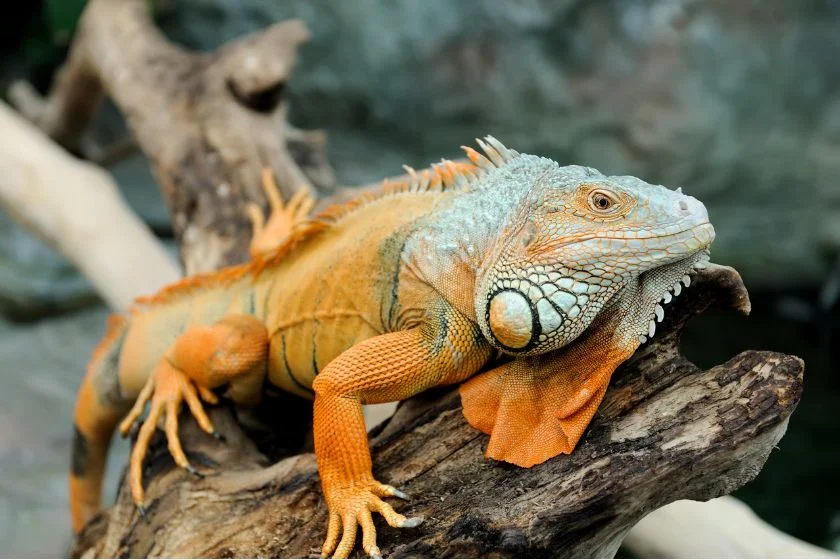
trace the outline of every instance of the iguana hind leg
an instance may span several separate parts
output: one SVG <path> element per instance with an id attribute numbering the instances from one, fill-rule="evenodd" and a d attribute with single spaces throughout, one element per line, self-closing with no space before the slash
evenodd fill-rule
<path id="1" fill-rule="evenodd" d="M 200 401 L 215 404 L 218 399 L 212 390 L 228 385 L 227 395 L 237 403 L 252 404 L 259 399 L 266 372 L 268 348 L 268 336 L 264 325 L 257 318 L 241 315 L 231 315 L 210 326 L 192 326 L 179 336 L 159 362 L 140 394 L 133 408 L 120 425 L 120 431 L 126 436 L 149 402 L 148 417 L 142 422 L 130 459 L 129 478 L 133 500 L 138 507 L 143 507 L 145 498 L 142 482 L 142 466 L 152 436 L 159 421 L 163 421 L 170 453 L 178 466 L 195 473 L 182 448 L 178 434 L 178 414 L 182 403 L 186 402 L 193 416 L 204 431 L 214 434 L 214 428 Z"/>
<path id="2" fill-rule="evenodd" d="M 314 199 L 303 189 L 299 190 L 289 199 L 288 203 L 284 203 L 270 168 L 264 168 L 262 174 L 262 186 L 268 200 L 270 213 L 267 222 L 259 206 L 253 203 L 247 205 L 247 212 L 252 224 L 253 233 L 250 248 L 251 257 L 255 258 L 269 252 L 283 242 L 291 233 L 296 225 L 306 220 L 308 215 L 315 203 Z"/>

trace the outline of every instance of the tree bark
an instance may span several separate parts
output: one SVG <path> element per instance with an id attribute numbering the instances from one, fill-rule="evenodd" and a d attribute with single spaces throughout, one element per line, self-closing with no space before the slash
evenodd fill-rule
<path id="1" fill-rule="evenodd" d="M 407 491 L 414 499 L 397 507 L 406 514 L 425 516 L 426 522 L 414 530 L 394 530 L 377 519 L 380 546 L 386 556 L 481 557 L 608 557 L 614 555 L 625 534 L 644 514 L 678 499 L 707 500 L 733 491 L 754 477 L 783 433 L 802 392 L 803 362 L 798 358 L 772 352 L 748 351 L 704 372 L 678 353 L 679 336 L 687 321 L 711 305 L 749 312 L 749 300 L 739 276 L 732 268 L 713 266 L 697 276 L 691 288 L 671 305 L 656 336 L 619 369 L 595 418 L 575 452 L 526 469 L 482 458 L 487 437 L 471 428 L 462 417 L 457 390 L 427 392 L 402 404 L 393 417 L 373 434 L 372 447 L 376 476 Z M 310 452 L 274 463 L 246 434 L 230 410 L 218 408 L 212 412 L 215 425 L 227 437 L 224 445 L 203 433 L 183 415 L 182 440 L 194 464 L 204 465 L 207 477 L 199 479 L 175 468 L 161 440 L 151 455 L 144 473 L 150 504 L 148 521 L 141 520 L 123 483 L 115 505 L 91 522 L 76 541 L 75 556 L 306 557 L 318 551 L 325 534 L 326 510 L 320 490 L 314 457 Z M 309 422 L 304 405 L 300 422 Z"/>
<path id="2" fill-rule="evenodd" d="M 84 152 L 84 133 L 106 93 L 121 110 L 136 142 L 149 159 L 170 210 L 173 227 L 187 274 L 213 270 L 230 263 L 247 261 L 249 234 L 244 206 L 251 200 L 266 202 L 260 188 L 261 168 L 271 167 L 286 198 L 298 190 L 330 189 L 336 180 L 323 154 L 325 137 L 321 133 L 299 131 L 286 125 L 285 87 L 295 63 L 298 46 L 310 37 L 304 22 L 292 19 L 232 42 L 209 54 L 190 52 L 168 41 L 151 22 L 146 0 L 90 0 L 83 15 L 68 58 L 45 101 L 25 83 L 14 84 L 9 96 L 20 111 L 56 141 L 75 153 Z"/>

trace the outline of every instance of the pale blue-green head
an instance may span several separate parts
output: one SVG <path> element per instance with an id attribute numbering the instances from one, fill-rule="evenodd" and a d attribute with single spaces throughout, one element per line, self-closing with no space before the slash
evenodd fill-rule
<path id="1" fill-rule="evenodd" d="M 489 137 L 483 147 L 488 158 L 468 150 L 469 156 L 485 170 L 477 188 L 508 202 L 509 209 L 503 226 L 480 268 L 476 282 L 475 305 L 476 317 L 485 336 L 500 349 L 515 354 L 541 354 L 561 347 L 578 337 L 601 313 L 620 312 L 627 315 L 621 335 L 643 342 L 655 332 L 655 325 L 664 313 L 661 302 L 690 283 L 690 275 L 708 262 L 708 251 L 715 235 L 704 204 L 689 195 L 628 176 L 606 176 L 589 167 L 561 166 L 550 159 L 517 153 Z"/>

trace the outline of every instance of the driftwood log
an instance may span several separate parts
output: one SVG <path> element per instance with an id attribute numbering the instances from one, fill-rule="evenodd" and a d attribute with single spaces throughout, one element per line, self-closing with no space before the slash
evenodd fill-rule
<path id="1" fill-rule="evenodd" d="M 487 438 L 464 422 L 457 390 L 428 392 L 402 404 L 391 419 L 372 433 L 373 462 L 379 479 L 404 489 L 414 499 L 398 505 L 405 514 L 425 516 L 426 521 L 414 530 L 394 530 L 377 520 L 383 554 L 388 556 L 481 557 L 612 557 L 627 532 L 644 514 L 678 499 L 707 500 L 733 491 L 754 477 L 783 433 L 802 391 L 803 362 L 796 357 L 770 352 L 748 351 L 704 372 L 678 353 L 680 334 L 689 319 L 712 305 L 749 312 L 749 299 L 738 274 L 729 267 L 710 266 L 669 308 L 658 335 L 617 371 L 605 399 L 579 447 L 571 456 L 560 456 L 528 470 L 482 458 Z M 271 464 L 271 458 L 244 432 L 229 409 L 216 408 L 212 418 L 227 440 L 223 444 L 200 432 L 187 415 L 182 416 L 182 440 L 194 464 L 205 465 L 206 476 L 200 479 L 177 469 L 160 441 L 144 472 L 150 504 L 148 521 L 142 520 L 132 504 L 126 484 L 121 485 L 116 504 L 91 522 L 76 542 L 76 556 L 259 557 L 305 557 L 318 552 L 325 530 L 326 513 L 313 454 L 306 453 Z M 301 405 L 299 425 L 308 425 L 307 407 Z M 275 427 L 277 431 L 296 428 L 293 423 Z"/>
<path id="2" fill-rule="evenodd" d="M 86 153 L 85 133 L 106 93 L 124 114 L 133 139 L 149 160 L 170 209 L 173 227 L 187 275 L 247 260 L 249 236 L 245 208 L 248 201 L 265 201 L 260 186 L 261 168 L 272 168 L 283 194 L 288 197 L 298 190 L 330 190 L 336 181 L 324 155 L 325 134 L 295 129 L 286 122 L 288 104 L 283 94 L 296 60 L 298 46 L 310 37 L 304 22 L 288 20 L 227 44 L 211 54 L 190 52 L 168 41 L 152 23 L 147 0 L 91 0 L 85 9 L 67 59 L 45 100 L 23 81 L 13 85 L 8 95 L 20 112 L 72 153 Z"/>

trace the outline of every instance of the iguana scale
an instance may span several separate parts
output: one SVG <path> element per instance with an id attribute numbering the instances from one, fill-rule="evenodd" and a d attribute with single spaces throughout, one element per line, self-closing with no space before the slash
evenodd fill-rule
<path id="1" fill-rule="evenodd" d="M 88 367 L 77 399 L 70 492 L 73 527 L 77 533 L 99 508 L 101 481 L 110 437 L 118 422 L 124 435 L 136 421 L 140 427 L 130 460 L 129 479 L 135 504 L 144 507 L 141 467 L 150 439 L 159 422 L 164 427 L 171 455 L 180 467 L 191 469 L 177 436 L 178 411 L 184 401 L 203 430 L 214 433 L 202 403 L 216 403 L 220 394 L 242 405 L 259 401 L 265 383 L 314 400 L 314 445 L 329 515 L 323 554 L 345 557 L 353 550 L 358 526 L 362 527 L 362 546 L 371 557 L 379 555 L 371 512 L 379 512 L 392 527 L 411 527 L 421 520 L 400 515 L 383 498 L 405 495 L 374 478 L 361 405 L 401 400 L 432 387 L 459 383 L 464 412 L 469 424 L 490 435 L 485 456 L 527 468 L 574 449 L 601 401 L 613 371 L 652 335 L 664 312 L 661 304 L 689 284 L 691 272 L 706 265 L 714 233 L 703 204 L 692 197 L 627 176 L 605 176 L 590 167 L 562 166 L 551 160 L 515 152 L 489 136 L 479 143 L 484 153 L 464 147 L 472 163 L 442 163 L 400 182 L 305 219 L 312 202 L 298 196 L 285 207 L 275 193 L 271 198 L 274 214 L 264 228 L 261 214 L 254 212 L 253 262 L 187 279 L 138 302 L 128 315 L 113 318 Z M 512 359 L 493 361 L 500 351 Z"/>

